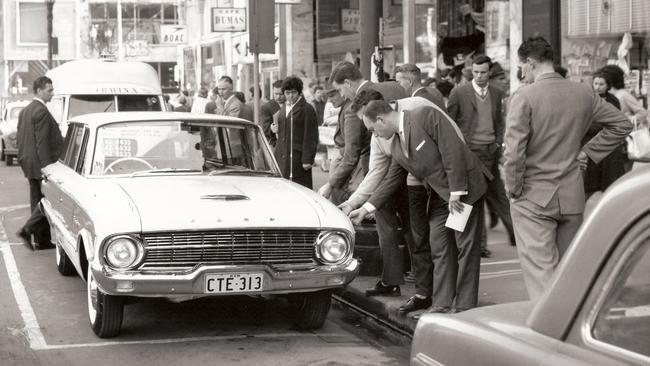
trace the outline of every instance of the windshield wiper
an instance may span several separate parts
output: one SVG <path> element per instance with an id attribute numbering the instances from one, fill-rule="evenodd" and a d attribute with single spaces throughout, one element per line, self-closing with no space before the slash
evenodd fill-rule
<path id="1" fill-rule="evenodd" d="M 277 174 L 267 171 L 259 171 L 246 168 L 242 168 L 238 169 L 232 169 L 214 170 L 207 175 L 211 176 L 218 175 L 257 175 L 272 176 L 276 176 Z"/>
<path id="2" fill-rule="evenodd" d="M 162 169 L 157 169 L 138 171 L 134 172 L 130 174 L 131 177 L 136 176 L 149 174 L 166 173 L 177 173 L 198 172 L 202 172 L 202 171 L 198 169 L 180 168 L 160 168 Z"/>

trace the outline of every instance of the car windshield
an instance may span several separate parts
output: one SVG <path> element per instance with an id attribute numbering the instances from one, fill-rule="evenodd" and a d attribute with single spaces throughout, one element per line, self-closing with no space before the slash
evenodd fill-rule
<path id="1" fill-rule="evenodd" d="M 161 111 L 161 107 L 157 97 L 153 95 L 117 95 L 117 107 L 116 104 L 115 95 L 75 95 L 70 97 L 68 119 L 82 114 L 93 113 L 109 112 L 122 111 Z"/>
<path id="2" fill-rule="evenodd" d="M 263 137 L 254 126 L 235 124 L 218 124 L 194 121 L 145 121 L 110 124 L 100 127 L 97 132 L 91 175 L 152 175 L 164 173 L 202 173 L 216 175 L 220 170 L 227 174 L 256 175 L 279 175 Z"/>

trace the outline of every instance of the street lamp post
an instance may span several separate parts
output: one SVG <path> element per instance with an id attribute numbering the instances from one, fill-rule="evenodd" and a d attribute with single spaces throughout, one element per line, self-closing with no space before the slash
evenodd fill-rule
<path id="1" fill-rule="evenodd" d="M 55 0 L 46 0 L 47 10 L 47 21 L 48 43 L 48 69 L 52 69 L 53 45 L 53 39 L 52 35 L 53 31 L 53 7 Z"/>

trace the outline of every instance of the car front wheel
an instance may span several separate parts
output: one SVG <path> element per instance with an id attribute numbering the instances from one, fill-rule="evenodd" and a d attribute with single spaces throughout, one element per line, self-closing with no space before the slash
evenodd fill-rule
<path id="1" fill-rule="evenodd" d="M 290 303 L 295 307 L 294 320 L 294 324 L 297 328 L 305 330 L 318 329 L 322 327 L 328 314 L 331 304 L 331 290 L 325 290 L 316 292 L 292 294 L 290 298 Z"/>
<path id="2" fill-rule="evenodd" d="M 61 275 L 66 276 L 72 276 L 76 274 L 76 270 L 73 264 L 59 243 L 56 246 L 56 260 L 57 268 Z"/>
<path id="3" fill-rule="evenodd" d="M 92 274 L 91 266 L 89 264 L 87 275 L 87 303 L 89 319 L 93 330 L 96 335 L 101 338 L 108 338 L 117 336 L 120 330 L 123 317 L 124 300 L 122 297 L 105 294 L 100 290 Z"/>

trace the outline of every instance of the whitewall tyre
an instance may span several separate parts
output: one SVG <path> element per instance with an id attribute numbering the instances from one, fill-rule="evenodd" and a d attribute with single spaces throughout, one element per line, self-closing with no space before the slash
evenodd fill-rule
<path id="1" fill-rule="evenodd" d="M 108 338 L 117 336 L 119 334 L 123 317 L 124 300 L 123 297 L 104 294 L 98 287 L 93 277 L 91 269 L 89 264 L 87 276 L 87 301 L 88 313 L 91 327 L 96 335 L 101 338 Z"/>

